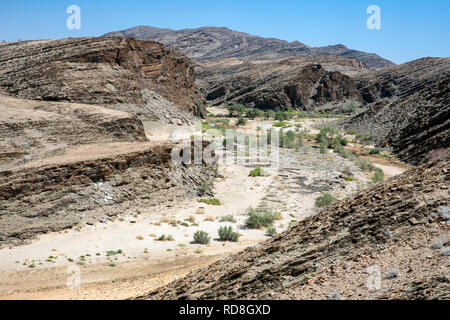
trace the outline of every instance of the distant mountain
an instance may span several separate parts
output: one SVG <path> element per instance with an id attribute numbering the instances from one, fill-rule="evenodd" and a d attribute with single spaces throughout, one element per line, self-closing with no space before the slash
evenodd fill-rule
<path id="1" fill-rule="evenodd" d="M 160 42 L 169 48 L 177 47 L 190 57 L 198 61 L 208 61 L 226 58 L 238 58 L 251 61 L 286 58 L 286 57 L 312 55 L 321 55 L 340 56 L 356 59 L 366 64 L 369 68 L 376 69 L 382 69 L 391 67 L 396 65 L 394 63 L 375 54 L 350 49 L 341 44 L 322 47 L 311 47 L 297 41 L 291 42 L 273 38 L 265 38 L 245 33 L 234 31 L 227 28 L 211 27 L 204 27 L 196 29 L 185 29 L 181 30 L 163 29 L 146 26 L 140 26 L 120 31 L 107 33 L 103 36 L 110 37 L 114 36 L 135 38 L 141 40 L 151 40 Z"/>

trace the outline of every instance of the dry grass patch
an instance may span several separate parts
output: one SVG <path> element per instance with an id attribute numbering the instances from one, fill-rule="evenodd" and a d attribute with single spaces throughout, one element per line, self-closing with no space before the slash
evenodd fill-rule
<path id="1" fill-rule="evenodd" d="M 196 214 L 203 215 L 201 214 L 205 214 L 205 210 L 203 209 L 197 209 L 196 212 Z"/>

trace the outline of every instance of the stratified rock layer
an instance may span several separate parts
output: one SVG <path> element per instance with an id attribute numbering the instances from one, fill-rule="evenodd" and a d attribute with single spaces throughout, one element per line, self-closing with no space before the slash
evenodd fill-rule
<path id="1" fill-rule="evenodd" d="M 381 146 L 391 146 L 396 154 L 403 160 L 415 164 L 425 161 L 437 150 L 450 148 L 450 58 L 426 58 L 405 64 L 385 71 L 363 74 L 354 78 L 363 99 L 367 102 L 371 102 L 366 110 L 340 122 L 341 126 L 346 129 L 352 129 L 370 138 L 371 142 Z"/>
<path id="2" fill-rule="evenodd" d="M 320 56 L 308 56 L 306 57 L 297 57 L 279 60 L 262 61 L 251 63 L 236 59 L 227 59 L 201 64 L 196 69 L 197 84 L 209 103 L 216 105 L 229 105 L 235 103 L 241 103 L 249 107 L 255 107 L 265 109 L 310 109 L 328 104 L 332 104 L 350 100 L 362 100 L 350 75 L 367 70 L 365 65 L 355 60 L 340 57 Z"/>
<path id="3" fill-rule="evenodd" d="M 21 98 L 57 101 L 64 101 L 104 105 L 131 104 L 141 106 L 144 114 L 146 101 L 143 96 L 143 90 L 154 91 L 181 109 L 190 113 L 199 113 L 196 104 L 202 99 L 195 86 L 194 72 L 189 59 L 176 50 L 165 50 L 161 43 L 120 38 L 77 38 L 46 41 L 34 41 L 9 44 L 0 47 L 0 88 Z"/>
<path id="4" fill-rule="evenodd" d="M 341 44 L 315 48 L 306 45 L 297 41 L 291 42 L 273 38 L 264 38 L 249 34 L 231 30 L 227 28 L 209 27 L 205 27 L 194 29 L 174 30 L 143 26 L 139 26 L 125 30 L 109 33 L 104 36 L 115 36 L 130 37 L 142 40 L 151 40 L 163 43 L 170 48 L 179 48 L 190 57 L 198 61 L 209 61 L 227 58 L 239 58 L 248 61 L 252 61 L 272 59 L 278 59 L 296 56 L 322 55 L 337 56 L 356 59 L 367 65 L 369 68 L 378 69 L 387 68 L 395 65 L 394 63 L 375 54 L 350 49 Z"/>

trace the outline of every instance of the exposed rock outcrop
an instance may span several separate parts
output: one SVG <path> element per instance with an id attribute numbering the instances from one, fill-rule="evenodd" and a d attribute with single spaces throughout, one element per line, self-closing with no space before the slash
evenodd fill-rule
<path id="1" fill-rule="evenodd" d="M 347 100 L 362 100 L 350 75 L 366 70 L 366 66 L 356 60 L 339 57 L 321 56 L 309 56 L 251 63 L 234 59 L 228 59 L 199 65 L 196 69 L 197 84 L 209 103 L 216 105 L 239 103 L 244 104 L 248 107 L 256 107 L 264 109 L 310 109 L 327 104 L 338 103 Z"/>
<path id="2" fill-rule="evenodd" d="M 450 58 L 441 59 L 422 59 L 393 68 L 388 72 L 378 72 L 374 74 L 366 74 L 355 78 L 363 99 L 369 102 L 374 101 L 366 110 L 350 118 L 340 121 L 340 125 L 346 129 L 351 129 L 370 137 L 370 141 L 380 146 L 391 146 L 393 150 L 402 160 L 417 164 L 428 159 L 429 155 L 436 150 L 450 148 Z"/>
<path id="3" fill-rule="evenodd" d="M 38 234 L 66 229 L 87 221 L 96 222 L 105 221 L 115 216 L 177 201 L 184 198 L 197 196 L 203 183 L 210 180 L 215 171 L 215 164 L 207 164 L 187 166 L 177 164 L 171 161 L 171 154 L 174 144 L 166 143 L 159 144 L 149 143 L 111 143 L 78 147 L 60 155 L 45 159 L 45 163 L 31 162 L 0 173 L 0 246 L 6 243 L 20 244 Z M 203 148 L 207 145 L 205 141 Z"/>
<path id="4" fill-rule="evenodd" d="M 428 86 L 450 77 L 450 58 L 425 58 L 416 60 L 388 69 L 384 70 L 363 72 L 354 76 L 354 80 L 360 92 L 365 103 L 372 103 L 384 99 L 393 99 L 404 98 L 415 93 Z"/>
<path id="5" fill-rule="evenodd" d="M 21 98 L 55 101 L 64 101 L 93 104 L 115 107 L 125 104 L 139 106 L 142 110 L 140 115 L 149 118 L 155 118 L 150 107 L 146 105 L 144 90 L 154 91 L 178 107 L 181 111 L 192 114 L 198 112 L 196 105 L 202 98 L 195 86 L 194 72 L 190 60 L 178 50 L 166 50 L 161 43 L 120 38 L 78 38 L 46 41 L 34 41 L 9 44 L 0 47 L 0 88 Z"/>
<path id="6" fill-rule="evenodd" d="M 198 61 L 209 61 L 227 58 L 239 58 L 248 61 L 252 61 L 272 59 L 278 59 L 296 56 L 323 55 L 338 56 L 357 59 L 371 68 L 376 69 L 388 68 L 395 65 L 393 62 L 386 60 L 375 54 L 352 50 L 341 44 L 322 47 L 311 47 L 297 41 L 291 42 L 273 38 L 264 38 L 249 34 L 231 30 L 227 28 L 211 27 L 204 27 L 196 29 L 173 30 L 144 26 L 139 26 L 130 29 L 109 33 L 104 36 L 113 36 L 130 37 L 142 40 L 151 40 L 160 42 L 171 48 L 179 48 L 190 57 Z"/>
<path id="7" fill-rule="evenodd" d="M 64 102 L 53 102 L 33 100 L 18 99 L 10 96 L 0 95 L 0 158 L 0 171 L 19 166 L 32 161 L 42 160 L 46 158 L 64 153 L 68 149 L 76 146 L 99 143 L 124 142 L 143 142 L 147 140 L 142 122 L 134 115 L 97 106 Z"/>
<path id="8" fill-rule="evenodd" d="M 449 233 L 449 220 L 439 213 L 449 210 L 450 157 L 448 153 L 438 161 L 415 168 L 383 184 L 362 192 L 355 197 L 341 201 L 317 215 L 305 219 L 287 231 L 264 243 L 241 252 L 194 272 L 183 278 L 138 298 L 141 299 L 294 299 L 303 297 L 309 299 L 328 299 L 337 297 L 351 299 L 390 299 L 419 297 L 423 299 L 450 299 L 450 284 L 448 272 L 448 258 L 442 248 L 448 245 L 448 241 L 435 242 Z M 370 266 L 377 268 L 378 273 L 370 274 Z M 390 268 L 399 267 L 395 272 L 385 268 Z"/>

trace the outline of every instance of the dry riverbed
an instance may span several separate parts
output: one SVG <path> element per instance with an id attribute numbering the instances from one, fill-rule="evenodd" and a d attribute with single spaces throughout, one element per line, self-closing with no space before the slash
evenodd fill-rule
<path id="1" fill-rule="evenodd" d="M 214 184 L 214 193 L 221 205 L 211 205 L 200 203 L 195 199 L 187 200 L 172 206 L 153 207 L 132 215 L 125 215 L 113 222 L 94 224 L 61 232 L 42 235 L 27 246 L 0 249 L 0 299 L 120 299 L 135 296 L 174 280 L 232 253 L 257 244 L 268 238 L 265 230 L 256 230 L 244 228 L 248 208 L 267 207 L 279 212 L 283 218 L 274 224 L 278 232 L 286 230 L 289 226 L 316 212 L 315 199 L 325 192 L 330 193 L 338 199 L 343 199 L 366 187 L 370 182 L 370 177 L 351 160 L 342 158 L 332 152 L 324 155 L 311 145 L 296 150 L 281 149 L 279 157 L 274 154 L 269 157 L 274 165 L 264 168 L 269 175 L 262 177 L 249 177 L 250 169 L 265 165 L 246 158 L 245 154 L 233 153 L 226 156 L 234 156 L 240 161 L 219 164 L 219 177 Z M 222 226 L 231 226 L 240 234 L 239 243 L 219 242 L 217 231 Z M 208 232 L 213 240 L 209 245 L 192 244 L 194 233 L 200 230 Z M 171 133 L 172 127 L 153 128 L 152 139 L 170 139 L 177 136 Z M 272 126 L 269 122 L 259 123 L 252 121 L 243 130 L 255 131 L 258 126 Z M 80 288 L 70 289 L 67 285 L 75 275 L 80 278 Z M 317 121 L 308 119 L 302 123 L 310 131 Z M 235 222 L 222 222 L 220 218 L 231 215 L 235 218 Z M 354 178 L 350 181 L 343 178 L 343 172 L 352 172 Z M 170 241 L 157 241 L 163 235 L 170 236 Z M 404 168 L 396 167 L 391 173 L 400 174 Z M 179 139 L 186 139 L 186 134 L 180 133 Z M 154 134 L 161 129 L 162 135 Z M 393 166 L 384 162 L 383 166 Z"/>

